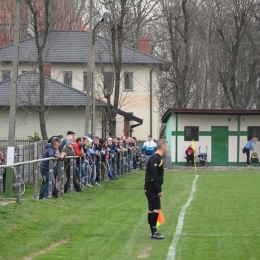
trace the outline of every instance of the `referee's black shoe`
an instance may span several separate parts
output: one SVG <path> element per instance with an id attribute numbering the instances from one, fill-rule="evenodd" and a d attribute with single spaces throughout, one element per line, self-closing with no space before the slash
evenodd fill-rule
<path id="1" fill-rule="evenodd" d="M 157 232 L 155 232 L 151 237 L 151 238 L 156 239 L 163 239 L 166 237 Z"/>

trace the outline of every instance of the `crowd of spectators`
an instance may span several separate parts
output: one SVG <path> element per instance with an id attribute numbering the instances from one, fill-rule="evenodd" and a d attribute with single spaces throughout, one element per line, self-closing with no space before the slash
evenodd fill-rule
<path id="1" fill-rule="evenodd" d="M 73 160 L 73 183 L 74 187 L 77 192 L 82 192 L 84 187 L 92 188 L 92 185 L 101 186 L 101 181 L 112 180 L 116 180 L 118 173 L 124 169 L 124 172 L 130 172 L 137 168 L 136 157 L 132 155 L 139 151 L 139 147 L 136 146 L 136 138 L 122 136 L 120 137 L 113 136 L 106 139 L 91 135 L 80 137 L 76 137 L 76 134 L 72 131 L 68 131 L 66 137 L 63 141 L 57 136 L 53 136 L 49 139 L 42 156 L 42 158 L 55 157 L 61 160 L 64 160 L 64 192 L 66 193 L 70 191 L 70 159 L 65 158 L 69 156 L 77 156 L 79 157 Z M 48 177 L 49 161 L 43 161 L 40 166 L 40 170 L 42 177 L 42 184 L 40 192 L 39 199 L 43 199 L 48 197 Z M 54 167 L 54 189 L 52 195 L 53 197 L 57 197 L 61 191 L 61 176 L 58 165 L 58 162 Z"/>

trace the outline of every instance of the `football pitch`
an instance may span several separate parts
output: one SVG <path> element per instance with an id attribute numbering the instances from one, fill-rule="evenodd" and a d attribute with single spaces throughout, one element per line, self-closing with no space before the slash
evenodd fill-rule
<path id="1" fill-rule="evenodd" d="M 162 207 L 165 223 L 158 228 L 159 232 L 167 237 L 163 240 L 152 240 L 147 222 L 147 203 L 143 192 L 144 172 L 139 171 L 120 176 L 118 181 L 111 181 L 103 182 L 101 187 L 86 188 L 84 192 L 67 194 L 61 198 L 37 201 L 31 200 L 33 191 L 30 185 L 20 206 L 13 203 L 0 207 L 0 260 L 13 259 L 86 259 L 90 260 L 117 259 L 123 260 L 146 259 L 163 260 L 174 259 L 178 260 L 245 259 L 260 259 L 260 170 L 219 170 L 199 169 L 197 175 L 191 171 L 166 171 L 163 187 Z"/>

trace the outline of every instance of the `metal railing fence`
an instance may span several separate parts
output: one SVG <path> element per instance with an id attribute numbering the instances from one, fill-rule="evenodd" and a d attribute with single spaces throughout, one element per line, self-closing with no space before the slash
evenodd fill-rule
<path id="1" fill-rule="evenodd" d="M 52 198 L 54 188 L 57 183 L 54 171 L 55 163 L 59 164 L 58 165 L 57 175 L 60 182 L 60 195 L 64 195 L 65 179 L 67 179 L 69 191 L 74 191 L 74 186 L 73 179 L 76 171 L 80 187 L 82 187 L 87 184 L 92 184 L 99 183 L 104 180 L 113 179 L 109 174 L 109 170 L 115 178 L 125 173 L 130 172 L 134 169 L 134 161 L 136 161 L 138 153 L 134 151 L 128 151 L 130 152 L 110 153 L 109 158 L 105 158 L 105 161 L 100 157 L 95 160 L 95 156 L 89 156 L 86 160 L 82 161 L 82 158 L 78 156 L 68 156 L 63 160 L 58 159 L 53 157 L 49 158 L 18 162 L 10 165 L 0 165 L 0 172 L 4 169 L 12 166 L 17 177 L 17 189 L 16 202 L 20 204 L 21 177 L 27 183 L 33 183 L 33 198 L 34 200 L 38 199 L 38 183 L 40 179 L 40 163 L 44 161 L 49 161 L 48 184 L 48 198 Z M 69 178 L 65 177 L 64 164 L 64 160 L 70 160 L 69 169 Z M 101 176 L 102 164 L 102 162 L 105 162 L 105 172 L 104 176 Z M 26 171 L 30 171 L 29 178 L 25 179 L 24 176 Z M 79 161 L 76 163 L 76 158 Z M 33 150 L 37 152 L 37 149 Z"/>

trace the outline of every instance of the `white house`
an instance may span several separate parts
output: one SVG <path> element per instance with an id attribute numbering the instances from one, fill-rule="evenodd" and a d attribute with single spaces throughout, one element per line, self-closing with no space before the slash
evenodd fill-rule
<path id="1" fill-rule="evenodd" d="M 167 110 L 162 118 L 162 122 L 166 124 L 166 138 L 169 144 L 169 154 L 171 158 L 172 165 L 186 165 L 185 155 L 185 151 L 190 144 L 192 140 L 194 140 L 196 149 L 196 155 L 207 152 L 207 159 L 209 164 L 215 166 L 246 166 L 246 156 L 242 152 L 242 150 L 245 145 L 252 137 L 256 137 L 260 140 L 260 110 L 240 110 L 218 109 L 192 109 L 172 108 Z M 255 151 L 260 154 L 260 142 L 255 144 Z M 197 155 L 197 161 L 199 160 Z"/>
<path id="2" fill-rule="evenodd" d="M 46 123 L 47 133 L 49 137 L 55 135 L 61 135 L 65 137 L 68 130 L 75 132 L 77 136 L 84 136 L 85 126 L 86 93 L 59 82 L 45 75 L 45 103 Z M 19 75 L 17 89 L 17 103 L 16 126 L 16 139 L 27 139 L 28 135 L 34 135 L 35 132 L 40 134 L 40 128 L 38 112 L 39 98 L 39 73 L 35 71 L 29 71 Z M 11 92 L 11 88 L 12 82 L 10 78 L 0 83 L 0 125 L 1 139 L 7 139 L 9 126 L 9 108 Z M 97 114 L 96 135 L 100 136 L 104 136 L 105 126 L 102 121 L 102 117 L 103 109 L 108 105 L 104 102 L 96 99 L 97 110 Z M 142 124 L 142 120 L 119 109 L 119 115 L 129 118 L 138 124 Z"/>
<path id="3" fill-rule="evenodd" d="M 158 89 L 157 79 L 158 73 L 163 67 L 164 61 L 142 51 L 125 46 L 123 46 L 123 66 L 121 78 L 120 95 L 120 109 L 125 112 L 143 120 L 143 123 L 137 127 L 132 129 L 135 132 L 131 135 L 143 140 L 146 139 L 148 134 L 152 131 L 154 138 L 158 138 L 160 125 L 158 103 L 155 93 Z M 87 84 L 87 71 L 88 55 L 87 50 L 88 36 L 88 32 L 84 31 L 50 31 L 48 37 L 47 43 L 43 54 L 45 66 L 45 73 L 53 79 L 81 91 L 85 91 Z M 96 35 L 95 45 L 96 55 L 96 69 L 95 76 L 96 98 L 105 101 L 103 94 L 103 89 L 114 82 L 114 74 L 112 65 L 111 44 L 110 40 Z M 32 37 L 20 42 L 19 65 L 19 74 L 34 70 L 38 71 L 37 60 L 37 54 L 35 42 L 35 38 Z M 13 44 L 0 48 L 0 59 L 1 81 L 11 77 L 11 70 L 13 55 Z M 126 117 L 120 113 L 117 118 L 117 135 L 130 135 L 131 133 L 131 125 L 137 124 L 130 118 Z M 149 50 L 149 42 L 145 41 L 141 43 L 145 43 Z M 51 124 L 48 128 L 52 128 Z"/>

